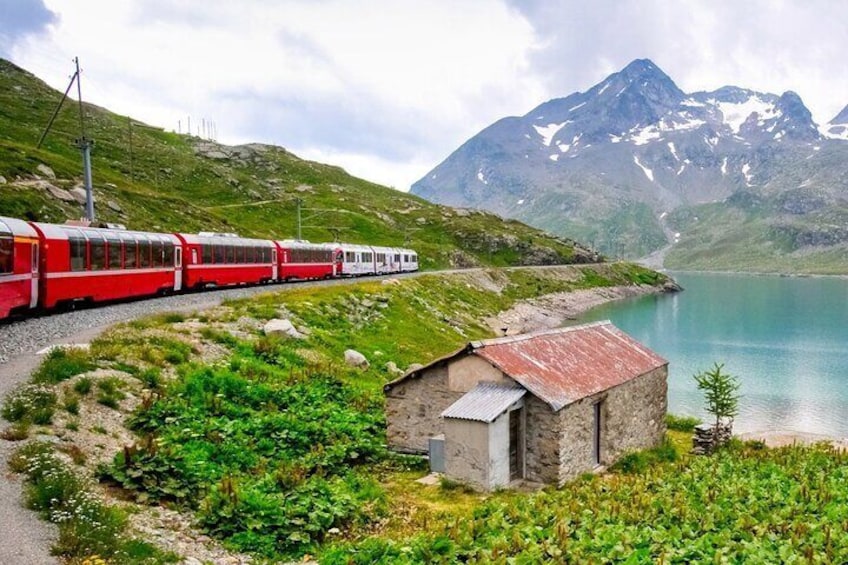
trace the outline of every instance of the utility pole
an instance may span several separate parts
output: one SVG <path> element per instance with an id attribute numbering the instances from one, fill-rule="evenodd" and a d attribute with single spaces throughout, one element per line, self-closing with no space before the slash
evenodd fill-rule
<path id="1" fill-rule="evenodd" d="M 41 136 L 36 147 L 40 148 L 56 117 L 68 95 L 68 94 L 75 80 L 77 84 L 79 109 L 80 129 L 80 138 L 75 140 L 75 144 L 82 151 L 84 184 L 86 191 L 86 218 L 91 222 L 95 221 L 93 198 L 91 163 L 90 150 L 93 145 L 93 141 L 88 139 L 85 134 L 84 113 L 81 92 L 81 85 L 79 63 L 78 56 L 74 58 L 75 67 L 75 71 L 63 96 L 56 108 L 47 126 Z"/>
<path id="2" fill-rule="evenodd" d="M 75 57 L 79 109 L 80 117 L 80 126 L 81 136 L 77 141 L 77 145 L 82 152 L 83 160 L 84 185 L 86 192 L 86 218 L 91 222 L 95 221 L 94 209 L 92 179 L 90 150 L 93 142 L 86 138 L 84 126 L 84 115 L 81 91 L 81 78 L 78 57 Z"/>
<path id="3" fill-rule="evenodd" d="M 297 214 L 297 240 L 300 241 L 301 239 L 301 207 L 303 202 L 301 198 L 296 198 Z"/>

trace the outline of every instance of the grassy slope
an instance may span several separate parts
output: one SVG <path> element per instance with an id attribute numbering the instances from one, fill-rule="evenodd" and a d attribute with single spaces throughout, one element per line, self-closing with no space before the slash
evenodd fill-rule
<path id="1" fill-rule="evenodd" d="M 554 237 L 520 223 L 484 213 L 458 213 L 447 207 L 433 205 L 419 198 L 353 177 L 337 167 L 302 160 L 281 148 L 269 146 L 227 147 L 141 125 L 97 107 L 86 105 L 87 137 L 96 140 L 92 155 L 97 217 L 102 221 L 122 223 L 133 229 L 188 231 L 208 230 L 237 232 L 245 236 L 291 238 L 296 236 L 296 198 L 302 198 L 305 207 L 303 237 L 315 241 L 339 240 L 417 248 L 425 268 L 482 264 L 493 265 L 584 262 L 593 256 L 572 241 Z M 13 64 L 0 60 L 0 173 L 9 183 L 0 185 L 0 214 L 58 222 L 82 216 L 81 205 L 61 202 L 33 184 L 39 163 L 49 165 L 58 177 L 52 184 L 69 189 L 81 181 L 81 158 L 72 141 L 79 135 L 79 113 L 73 100 L 66 103 L 41 149 L 34 148 L 61 95 Z"/>
<path id="2" fill-rule="evenodd" d="M 816 246 L 800 245 L 792 235 L 792 230 L 805 234 L 828 233 L 826 231 L 845 227 L 846 218 L 842 210 L 832 210 L 818 216 L 812 214 L 803 221 L 791 218 L 776 220 L 774 216 L 766 217 L 762 212 L 747 206 L 737 206 L 726 203 L 716 203 L 674 211 L 668 221 L 681 235 L 681 239 L 666 255 L 665 267 L 672 269 L 707 270 L 751 272 L 824 274 L 848 274 L 848 246 L 841 244 Z"/>
<path id="3" fill-rule="evenodd" d="M 162 499 L 195 510 L 202 525 L 232 546 L 275 558 L 309 553 L 328 563 L 471 563 L 608 562 L 841 562 L 848 558 L 848 533 L 843 510 L 847 501 L 845 456 L 822 448 L 774 450 L 740 447 L 713 458 L 687 458 L 687 436 L 671 433 L 672 446 L 659 451 L 658 461 L 647 465 L 650 457 L 631 459 L 624 468 L 602 477 L 586 477 L 563 487 L 530 494 L 502 492 L 481 496 L 449 483 L 426 487 L 413 482 L 424 471 L 383 452 L 381 386 L 392 377 L 384 364 L 426 362 L 490 332 L 480 319 L 511 306 L 516 300 L 550 292 L 663 278 L 633 266 L 618 264 L 541 271 L 514 270 L 427 276 L 387 285 L 364 281 L 350 288 L 291 288 L 252 300 L 234 301 L 212 311 L 191 316 L 165 315 L 118 327 L 92 344 L 90 362 L 127 372 L 127 393 L 146 386 L 149 400 L 141 403 L 134 419 L 140 440 L 135 449 L 119 453 L 110 475 L 142 499 Z M 305 340 L 276 340 L 261 335 L 261 322 L 284 314 L 309 332 Z M 73 418 L 57 408 L 53 430 L 71 444 L 82 431 L 67 431 L 66 419 L 86 421 L 86 400 Z M 361 351 L 373 362 L 367 370 L 348 369 L 339 360 L 347 347 Z M 198 354 L 218 349 L 219 357 L 199 363 Z"/>

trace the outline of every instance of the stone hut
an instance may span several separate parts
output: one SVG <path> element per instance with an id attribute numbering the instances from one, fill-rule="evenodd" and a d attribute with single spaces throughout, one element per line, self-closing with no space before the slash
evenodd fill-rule
<path id="1" fill-rule="evenodd" d="M 432 469 L 485 490 L 500 488 L 522 480 L 560 485 L 582 473 L 609 465 L 626 452 L 657 446 L 664 440 L 667 403 L 667 361 L 607 321 L 475 342 L 385 385 L 388 446 L 399 451 L 430 454 Z"/>

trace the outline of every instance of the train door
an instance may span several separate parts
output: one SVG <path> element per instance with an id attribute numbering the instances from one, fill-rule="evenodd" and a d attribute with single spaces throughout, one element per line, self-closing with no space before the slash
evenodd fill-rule
<path id="1" fill-rule="evenodd" d="M 31 245 L 31 275 L 32 273 L 31 284 L 30 308 L 35 308 L 38 303 L 39 277 L 38 275 L 39 269 L 39 246 L 37 242 L 33 242 Z"/>
<path id="2" fill-rule="evenodd" d="M 175 272 L 174 285 L 174 291 L 180 291 L 182 288 L 183 279 L 182 258 L 182 245 L 176 245 L 175 247 L 174 262 Z"/>
<path id="3" fill-rule="evenodd" d="M 277 255 L 277 251 L 276 247 L 274 247 L 271 254 L 272 260 L 272 280 L 275 281 L 278 279 L 278 268 Z"/>

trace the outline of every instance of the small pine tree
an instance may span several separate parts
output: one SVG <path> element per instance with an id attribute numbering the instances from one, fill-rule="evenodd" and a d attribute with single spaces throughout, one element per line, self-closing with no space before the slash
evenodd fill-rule
<path id="1" fill-rule="evenodd" d="M 740 396 L 738 392 L 740 384 L 735 376 L 722 372 L 724 365 L 716 362 L 712 369 L 693 375 L 699 390 L 703 391 L 705 398 L 707 412 L 715 417 L 715 426 L 713 432 L 715 445 L 718 445 L 719 435 L 719 428 L 722 420 L 727 419 L 732 425 L 732 420 L 738 413 L 738 403 Z"/>

